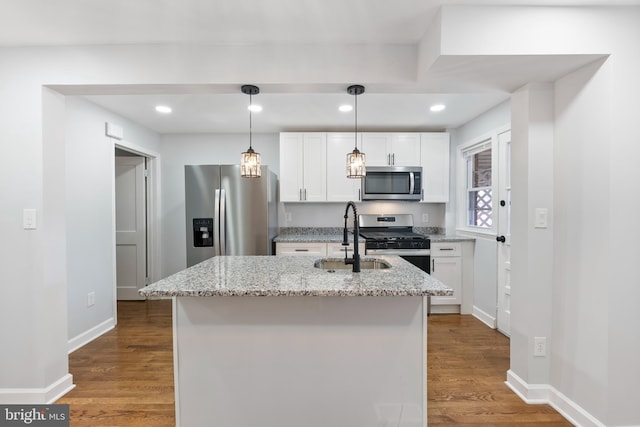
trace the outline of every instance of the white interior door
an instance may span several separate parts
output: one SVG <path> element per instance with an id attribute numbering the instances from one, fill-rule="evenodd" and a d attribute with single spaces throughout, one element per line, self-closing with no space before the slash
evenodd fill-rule
<path id="1" fill-rule="evenodd" d="M 498 268 L 497 275 L 498 279 L 497 318 L 497 327 L 499 331 L 508 336 L 510 335 L 511 285 L 511 243 L 510 238 L 511 214 L 511 132 L 507 131 L 498 135 L 498 151 L 499 173 L 498 193 L 499 197 L 498 206 Z"/>
<path id="2" fill-rule="evenodd" d="M 145 286 L 146 270 L 146 244 L 145 191 L 145 157 L 123 157 L 115 156 L 115 182 L 116 240 L 117 300 L 139 300 L 145 298 L 138 294 L 138 290 Z"/>

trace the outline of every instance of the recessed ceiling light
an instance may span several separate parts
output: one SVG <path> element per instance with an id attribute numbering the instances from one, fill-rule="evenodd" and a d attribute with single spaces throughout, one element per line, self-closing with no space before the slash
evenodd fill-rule
<path id="1" fill-rule="evenodd" d="M 353 110 L 353 106 L 351 105 L 343 105 L 339 106 L 339 111 L 344 112 L 348 112 Z"/>
<path id="2" fill-rule="evenodd" d="M 443 104 L 435 104 L 430 107 L 430 111 L 434 112 L 438 112 L 442 111 L 447 107 Z"/>
<path id="3" fill-rule="evenodd" d="M 253 112 L 259 112 L 263 110 L 262 106 L 254 104 L 253 104 L 249 106 L 248 109 Z"/>
<path id="4" fill-rule="evenodd" d="M 160 113 L 167 114 L 171 113 L 172 112 L 172 108 L 164 105 L 159 105 L 155 107 L 155 110 Z"/>

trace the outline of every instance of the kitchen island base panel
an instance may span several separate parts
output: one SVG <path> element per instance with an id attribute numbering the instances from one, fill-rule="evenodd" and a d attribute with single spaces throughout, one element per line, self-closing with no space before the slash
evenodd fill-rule
<path id="1" fill-rule="evenodd" d="M 301 426 L 310 427 L 343 426 L 385 426 L 426 427 L 426 298 L 418 296 L 380 297 L 284 297 L 174 297 L 174 347 L 177 426 L 188 427 L 208 426 L 261 427 Z"/>

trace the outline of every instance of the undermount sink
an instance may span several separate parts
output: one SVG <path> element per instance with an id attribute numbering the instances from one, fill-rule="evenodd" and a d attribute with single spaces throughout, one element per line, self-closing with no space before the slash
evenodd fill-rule
<path id="1" fill-rule="evenodd" d="M 344 259 L 336 258 L 322 258 L 324 259 L 319 259 L 314 262 L 314 267 L 328 270 L 347 269 L 352 269 L 352 264 L 345 264 Z M 391 268 L 391 265 L 387 262 L 383 260 L 379 259 L 364 258 L 360 260 L 360 265 L 361 269 L 386 269 Z"/>

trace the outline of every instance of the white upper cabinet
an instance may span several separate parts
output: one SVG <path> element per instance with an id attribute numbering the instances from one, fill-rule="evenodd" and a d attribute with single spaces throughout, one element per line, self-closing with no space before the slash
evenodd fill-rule
<path id="1" fill-rule="evenodd" d="M 419 166 L 421 145 L 419 133 L 402 133 L 366 132 L 362 134 L 362 150 L 366 155 L 366 161 L 368 166 Z"/>
<path id="2" fill-rule="evenodd" d="M 393 133 L 391 139 L 392 147 L 391 155 L 392 165 L 397 166 L 420 166 L 421 146 L 421 137 L 419 133 Z"/>
<path id="3" fill-rule="evenodd" d="M 352 151 L 354 146 L 354 132 L 334 133 L 315 132 L 305 133 L 295 133 L 288 132 L 280 134 L 280 201 L 285 202 L 330 202 L 361 201 L 361 180 L 346 178 L 346 155 Z M 422 202 L 433 203 L 445 203 L 449 201 L 449 134 L 444 132 L 422 133 L 404 133 L 366 132 L 358 134 L 358 147 L 366 156 L 366 166 L 422 166 Z"/>
<path id="4" fill-rule="evenodd" d="M 348 133 L 327 133 L 327 201 L 335 202 L 356 201 L 360 201 L 360 193 L 361 179 L 351 179 L 346 177 L 346 158 L 348 153 L 352 152 L 355 146 L 354 139 L 354 132 Z M 358 148 L 361 149 L 360 136 L 358 133 Z"/>
<path id="5" fill-rule="evenodd" d="M 391 134 L 385 133 L 370 133 L 366 132 L 361 134 L 362 142 L 362 147 L 361 151 L 366 154 L 366 166 L 388 166 L 390 158 L 388 154 L 388 150 L 391 145 Z"/>
<path id="6" fill-rule="evenodd" d="M 434 133 L 421 133 L 421 146 L 420 163 L 423 172 L 422 181 L 422 185 L 423 193 L 422 202 L 441 203 L 445 203 L 449 201 L 450 140 L 449 133 L 441 132 Z"/>
<path id="7" fill-rule="evenodd" d="M 287 202 L 312 201 L 327 201 L 326 177 L 327 169 L 326 146 L 326 133 L 280 133 L 280 201 Z"/>

